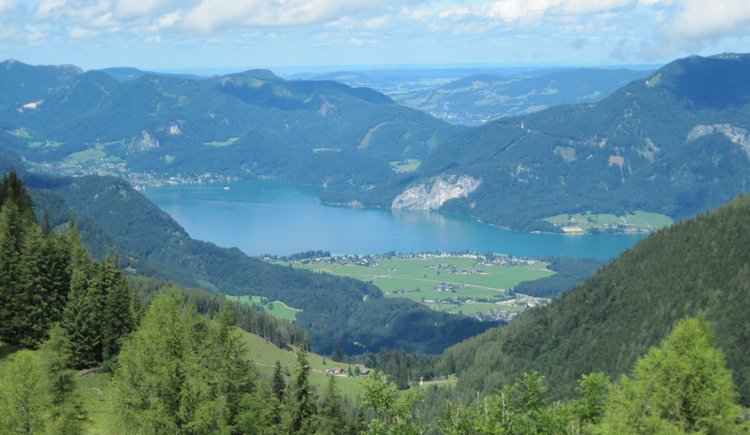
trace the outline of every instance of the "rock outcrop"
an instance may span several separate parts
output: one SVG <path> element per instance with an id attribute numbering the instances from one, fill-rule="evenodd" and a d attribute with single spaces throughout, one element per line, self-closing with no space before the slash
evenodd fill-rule
<path id="1" fill-rule="evenodd" d="M 717 124 L 713 125 L 699 125 L 693 128 L 687 137 L 687 141 L 691 141 L 701 137 L 716 133 L 723 134 L 732 142 L 741 146 L 743 150 L 748 156 L 750 159 L 750 138 L 746 129 L 732 126 L 731 124 Z"/>
<path id="2" fill-rule="evenodd" d="M 482 181 L 466 175 L 458 177 L 454 175 L 449 177 L 438 177 L 428 191 L 425 184 L 408 188 L 395 198 L 391 206 L 392 209 L 427 210 L 438 210 L 447 200 L 458 198 L 465 197 L 478 188 Z"/>

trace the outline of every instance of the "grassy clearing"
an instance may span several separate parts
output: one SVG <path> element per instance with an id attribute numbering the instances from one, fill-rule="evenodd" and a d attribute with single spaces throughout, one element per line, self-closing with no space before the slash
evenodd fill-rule
<path id="1" fill-rule="evenodd" d="M 8 130 L 4 130 L 8 133 L 15 136 L 28 140 L 32 139 L 32 137 L 27 131 L 25 128 L 17 128 L 19 129 Z"/>
<path id="2" fill-rule="evenodd" d="M 654 231 L 660 228 L 673 224 L 674 222 L 671 218 L 663 214 L 651 213 L 638 210 L 634 214 L 620 217 L 610 214 L 592 214 L 590 211 L 584 214 L 579 213 L 571 215 L 564 214 L 551 217 L 544 219 L 552 223 L 568 227 L 576 227 L 583 231 L 587 231 L 592 228 L 596 228 L 603 231 L 616 225 L 625 225 L 629 230 L 636 231 Z"/>
<path id="3" fill-rule="evenodd" d="M 415 159 L 406 159 L 406 160 L 390 162 L 391 169 L 397 172 L 412 172 L 416 170 L 420 165 L 422 161 Z"/>
<path id="4" fill-rule="evenodd" d="M 82 151 L 78 152 L 68 155 L 64 160 L 82 162 L 94 160 L 100 160 L 104 159 L 107 155 L 103 152 L 95 149 L 89 149 Z"/>
<path id="5" fill-rule="evenodd" d="M 454 297 L 505 300 L 509 298 L 504 290 L 513 287 L 522 281 L 531 280 L 549 276 L 554 273 L 544 269 L 548 263 L 538 263 L 520 266 L 480 266 L 475 259 L 464 257 L 443 257 L 430 259 L 404 259 L 378 260 L 378 266 L 373 267 L 357 266 L 347 266 L 329 263 L 321 263 L 310 265 L 295 264 L 294 267 L 304 268 L 319 272 L 323 272 L 370 281 L 386 292 L 392 292 L 385 297 L 398 297 L 411 299 L 421 303 L 424 299 L 437 301 Z M 492 303 L 464 303 L 460 305 L 448 305 L 433 303 L 424 303 L 429 307 L 443 311 L 462 311 L 466 316 L 476 312 L 484 313 L 498 306 Z M 463 270 L 482 271 L 487 274 L 469 274 L 453 273 L 449 270 L 435 270 L 425 266 L 452 265 L 458 271 Z M 451 291 L 436 291 L 440 284 L 451 284 Z M 419 292 L 414 291 L 419 288 Z"/>
<path id="6" fill-rule="evenodd" d="M 221 142 L 215 141 L 211 142 L 203 143 L 205 145 L 219 147 L 228 146 L 232 144 L 237 141 L 240 137 L 236 137 L 234 138 L 229 138 L 228 140 Z"/>
<path id="7" fill-rule="evenodd" d="M 251 306 L 255 304 L 262 307 L 267 313 L 277 318 L 289 321 L 291 322 L 295 320 L 296 314 L 302 310 L 290 307 L 280 301 L 273 301 L 263 305 L 261 296 L 231 296 L 227 295 L 226 298 L 229 300 L 239 302 Z"/>

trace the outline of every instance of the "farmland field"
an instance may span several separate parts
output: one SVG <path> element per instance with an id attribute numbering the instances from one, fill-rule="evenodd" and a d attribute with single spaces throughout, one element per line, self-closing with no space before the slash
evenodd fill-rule
<path id="1" fill-rule="evenodd" d="M 547 263 L 539 262 L 514 266 L 480 265 L 475 258 L 461 256 L 422 259 L 395 258 L 377 261 L 378 266 L 352 266 L 324 262 L 313 264 L 293 264 L 293 266 L 315 271 L 350 277 L 371 282 L 381 288 L 387 297 L 395 297 L 408 298 L 440 311 L 461 312 L 466 315 L 478 312 L 485 313 L 494 308 L 498 308 L 495 302 L 510 299 L 505 291 L 521 282 L 551 276 L 554 272 L 545 269 Z M 457 303 L 438 302 L 457 297 L 463 299 L 479 299 L 488 301 L 462 301 Z M 503 307 L 509 311 L 521 309 L 520 307 Z M 286 265 L 290 264 L 285 262 L 277 262 Z"/>

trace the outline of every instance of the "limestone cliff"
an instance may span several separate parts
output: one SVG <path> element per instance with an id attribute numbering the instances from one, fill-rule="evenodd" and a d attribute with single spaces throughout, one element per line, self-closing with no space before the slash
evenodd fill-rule
<path id="1" fill-rule="evenodd" d="M 723 134 L 731 141 L 736 144 L 740 145 L 750 159 L 750 138 L 746 129 L 735 127 L 730 124 L 716 124 L 714 125 L 698 125 L 688 134 L 687 141 L 695 140 L 701 137 L 715 133 Z"/>
<path id="2" fill-rule="evenodd" d="M 459 177 L 455 176 L 445 177 L 441 176 L 436 179 L 428 191 L 427 186 L 423 184 L 416 186 L 407 189 L 395 198 L 391 206 L 392 209 L 429 210 L 438 210 L 447 200 L 458 198 L 465 197 L 478 188 L 483 180 L 464 175 Z"/>

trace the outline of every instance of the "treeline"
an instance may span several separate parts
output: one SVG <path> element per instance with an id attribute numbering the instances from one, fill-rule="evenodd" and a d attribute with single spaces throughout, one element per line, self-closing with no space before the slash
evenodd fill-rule
<path id="1" fill-rule="evenodd" d="M 150 278 L 135 276 L 128 276 L 127 280 L 133 290 L 140 298 L 142 306 L 149 307 L 156 297 L 168 291 L 174 291 L 181 296 L 185 304 L 194 307 L 198 313 L 209 318 L 214 318 L 223 310 L 228 310 L 239 328 L 259 336 L 278 347 L 282 349 L 290 349 L 290 346 L 299 346 L 309 349 L 310 345 L 309 334 L 300 327 L 285 320 L 278 319 L 265 312 L 256 310 L 244 304 L 228 300 L 218 295 L 212 294 L 202 290 L 192 289 Z"/>
<path id="2" fill-rule="evenodd" d="M 600 435 L 715 434 L 747 434 L 749 426 L 737 401 L 738 395 L 723 353 L 714 346 L 712 326 L 702 317 L 682 320 L 659 347 L 654 347 L 634 365 L 630 376 L 624 375 L 613 385 L 603 373 L 584 374 L 578 381 L 576 392 L 562 401 L 553 401 L 547 393 L 547 379 L 535 372 L 524 374 L 498 391 L 481 396 L 472 395 L 441 402 L 442 413 L 431 426 L 419 409 L 422 404 L 422 389 L 413 389 L 401 392 L 381 374 L 376 374 L 366 381 L 363 404 L 378 413 L 368 424 L 368 432 L 380 434 L 407 434 L 438 433 L 449 435 L 489 435 L 493 434 L 525 435 L 544 434 L 567 435 L 596 434 Z"/>
<path id="3" fill-rule="evenodd" d="M 273 379 L 260 378 L 248 357 L 248 349 L 241 339 L 230 310 L 222 309 L 210 320 L 204 316 L 175 289 L 156 296 L 136 329 L 123 342 L 119 356 L 112 366 L 112 377 L 109 383 L 105 426 L 96 428 L 107 433 L 174 434 L 187 435 L 208 434 L 235 435 L 246 434 L 355 435 L 362 430 L 364 413 L 360 413 L 360 420 L 347 419 L 346 408 L 353 407 L 349 401 L 341 397 L 332 377 L 325 392 L 318 398 L 308 379 L 310 371 L 304 346 L 297 350 L 298 365 L 295 378 L 287 384 L 278 363 Z M 89 432 L 91 422 L 73 371 L 69 369 L 73 361 L 70 343 L 61 327 L 55 327 L 38 351 L 21 350 L 6 358 L 0 372 L 0 434 L 20 433 L 56 435 L 77 435 Z"/>
<path id="4" fill-rule="evenodd" d="M 108 257 L 100 262 L 92 260 L 81 243 L 74 223 L 66 234 L 59 234 L 51 230 L 47 221 L 42 229 L 36 222 L 31 199 L 15 172 L 10 172 L 0 183 L 0 199 L 2 206 L 0 213 L 0 326 L 0 342 L 34 349 L 48 338 L 49 330 L 56 323 L 61 324 L 70 343 L 70 365 L 77 368 L 87 367 L 111 360 L 117 355 L 122 338 L 132 331 L 138 320 L 140 311 L 137 298 L 133 298 L 114 257 Z"/>
<path id="5" fill-rule="evenodd" d="M 578 285 L 582 284 L 585 280 L 595 275 L 599 268 L 605 265 L 608 260 L 592 258 L 570 258 L 562 255 L 560 256 L 543 256 L 538 259 L 549 264 L 547 268 L 557 272 L 551 276 L 530 281 L 524 281 L 518 284 L 513 288 L 509 290 L 508 294 L 511 295 L 518 293 L 535 297 L 554 298 Z"/>

